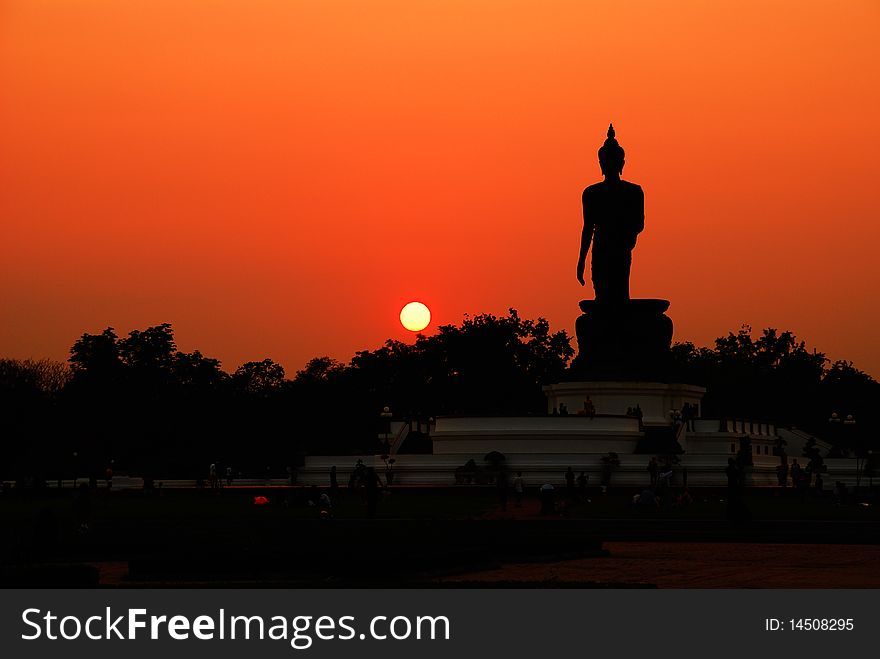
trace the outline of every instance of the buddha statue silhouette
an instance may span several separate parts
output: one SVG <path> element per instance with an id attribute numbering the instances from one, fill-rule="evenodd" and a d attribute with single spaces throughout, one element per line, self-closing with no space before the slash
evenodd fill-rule
<path id="1" fill-rule="evenodd" d="M 577 266 L 577 279 L 583 286 L 586 257 L 592 243 L 592 260 L 591 275 L 596 301 L 600 303 L 629 301 L 629 281 L 633 250 L 638 234 L 644 229 L 644 194 L 640 186 L 621 179 L 624 162 L 624 151 L 615 138 L 614 127 L 610 124 L 604 144 L 597 153 L 604 181 L 591 185 L 584 190 L 582 197 L 584 223 Z"/>

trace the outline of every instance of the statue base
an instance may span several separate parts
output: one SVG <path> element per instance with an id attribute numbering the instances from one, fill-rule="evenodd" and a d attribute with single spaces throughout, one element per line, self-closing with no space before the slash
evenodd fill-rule
<path id="1" fill-rule="evenodd" d="M 681 410 L 685 403 L 699 407 L 706 392 L 705 387 L 678 383 L 659 382 L 596 380 L 594 381 L 569 381 L 545 385 L 543 390 L 548 400 L 548 414 L 564 403 L 570 416 L 584 416 L 584 400 L 589 396 L 598 415 L 604 419 L 608 416 L 626 417 L 628 410 L 638 406 L 642 414 L 642 422 L 644 426 L 657 426 L 670 427 L 671 419 L 670 410 Z"/>
<path id="2" fill-rule="evenodd" d="M 584 313 L 577 319 L 575 327 L 579 351 L 571 366 L 571 379 L 582 380 L 641 380 L 664 381 L 668 374 L 671 355 L 670 350 L 673 333 L 673 321 L 664 313 L 669 307 L 669 301 L 657 299 L 631 299 L 617 302 L 601 302 L 594 300 L 582 300 L 579 306 Z"/>

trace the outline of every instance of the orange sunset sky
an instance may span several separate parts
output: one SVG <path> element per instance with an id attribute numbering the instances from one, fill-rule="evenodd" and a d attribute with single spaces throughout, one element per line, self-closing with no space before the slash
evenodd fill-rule
<path id="1" fill-rule="evenodd" d="M 670 299 L 676 339 L 705 344 L 743 324 L 792 330 L 808 344 L 880 377 L 878 294 L 880 226 L 880 1 L 746 1 L 530 2 L 463 0 L 0 0 L 0 356 L 64 359 L 77 336 L 112 326 L 121 333 L 163 322 L 173 323 L 179 346 L 220 358 L 228 371 L 245 361 L 273 357 L 292 374 L 311 357 L 325 354 L 346 361 L 359 349 L 375 349 L 387 338 L 413 339 L 397 320 L 403 303 L 420 299 L 431 308 L 436 323 L 459 323 L 465 313 L 518 311 L 572 332 L 580 298 L 593 296 L 575 282 L 583 187 L 600 179 L 596 154 L 611 120 L 628 157 L 624 177 L 644 186 L 647 224 L 634 255 L 632 295 Z"/>

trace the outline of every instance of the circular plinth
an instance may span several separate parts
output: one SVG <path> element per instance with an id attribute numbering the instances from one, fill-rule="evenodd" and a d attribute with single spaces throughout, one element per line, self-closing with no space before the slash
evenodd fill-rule
<path id="1" fill-rule="evenodd" d="M 595 300 L 582 300 L 578 303 L 580 308 L 584 313 L 597 312 L 612 312 L 616 311 L 638 313 L 642 313 L 650 315 L 657 314 L 663 314 L 669 307 L 671 303 L 667 300 L 659 299 L 630 299 L 630 300 L 615 302 L 602 302 Z"/>
<path id="2" fill-rule="evenodd" d="M 673 328 L 672 320 L 664 314 L 670 303 L 661 299 L 633 299 L 613 302 L 586 300 L 580 301 L 580 307 L 584 313 L 577 319 L 575 327 L 580 352 L 572 364 L 572 376 L 578 378 L 601 379 L 664 379 L 669 365 Z"/>

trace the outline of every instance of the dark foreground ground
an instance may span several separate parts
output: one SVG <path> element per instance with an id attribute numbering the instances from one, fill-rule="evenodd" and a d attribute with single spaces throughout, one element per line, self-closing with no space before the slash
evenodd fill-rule
<path id="1" fill-rule="evenodd" d="M 488 586 L 515 583 L 520 586 L 558 587 L 587 582 L 635 586 L 641 584 L 664 588 L 880 588 L 880 546 L 874 545 L 671 542 L 606 542 L 603 547 L 609 552 L 605 557 L 556 561 L 542 564 L 512 563 L 493 569 L 473 573 L 463 573 L 441 579 L 444 583 Z"/>
<path id="2" fill-rule="evenodd" d="M 729 520 L 724 491 L 695 491 L 691 504 L 646 509 L 632 505 L 633 492 L 621 490 L 605 497 L 594 491 L 570 498 L 560 495 L 554 514 L 541 516 L 538 498 L 527 496 L 518 507 L 511 498 L 504 511 L 493 489 L 461 488 L 437 490 L 397 489 L 381 494 L 375 519 L 370 519 L 362 491 L 334 491 L 332 518 L 321 518 L 313 489 L 285 488 L 253 489 L 231 488 L 220 491 L 174 490 L 149 495 L 139 492 L 92 492 L 85 506 L 70 491 L 0 496 L 0 583 L 4 586 L 294 586 L 303 587 L 486 586 L 625 587 L 880 587 L 880 517 L 869 492 L 842 503 L 827 497 L 800 497 L 770 489 L 746 494 L 746 518 Z M 255 504 L 255 497 L 266 497 L 267 503 Z M 79 528 L 84 515 L 89 528 Z"/>

